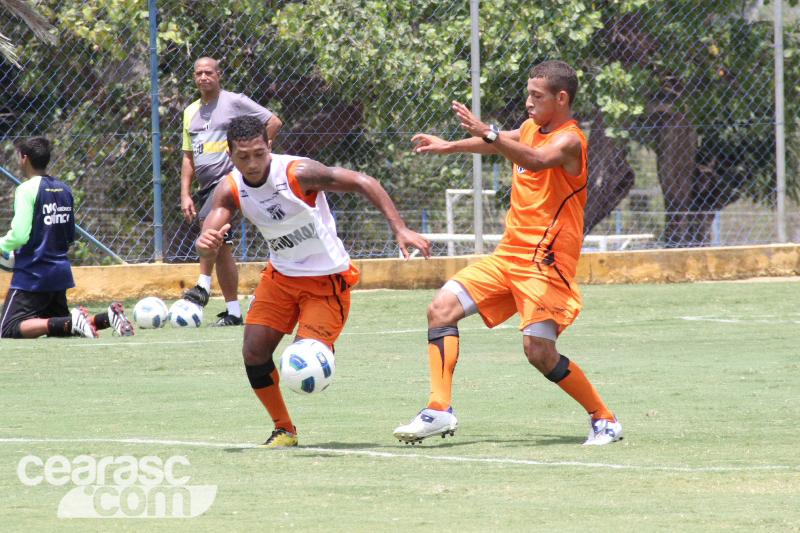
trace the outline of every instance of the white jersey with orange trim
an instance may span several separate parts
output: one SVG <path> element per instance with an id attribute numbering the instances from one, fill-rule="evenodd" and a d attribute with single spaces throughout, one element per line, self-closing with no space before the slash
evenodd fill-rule
<path id="1" fill-rule="evenodd" d="M 335 223 L 323 191 L 303 195 L 294 176 L 294 165 L 304 158 L 288 155 L 272 154 L 268 179 L 261 185 L 255 188 L 247 184 L 239 171 L 235 170 L 226 177 L 226 181 L 232 192 L 237 205 L 247 219 L 257 227 L 266 240 L 270 251 L 270 261 L 277 271 L 287 276 L 311 276 L 333 274 L 347 270 L 350 265 L 350 257 L 337 233 Z"/>

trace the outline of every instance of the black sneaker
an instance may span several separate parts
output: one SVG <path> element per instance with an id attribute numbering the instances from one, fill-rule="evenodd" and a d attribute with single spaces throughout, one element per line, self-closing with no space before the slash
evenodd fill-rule
<path id="1" fill-rule="evenodd" d="M 182 299 L 189 301 L 203 307 L 208 304 L 209 298 L 209 292 L 201 286 L 197 285 L 192 288 L 183 291 L 182 295 Z"/>
<path id="2" fill-rule="evenodd" d="M 227 310 L 223 312 L 218 314 L 219 320 L 209 325 L 212 327 L 223 326 L 238 326 L 243 325 L 243 320 L 241 316 L 230 315 Z"/>

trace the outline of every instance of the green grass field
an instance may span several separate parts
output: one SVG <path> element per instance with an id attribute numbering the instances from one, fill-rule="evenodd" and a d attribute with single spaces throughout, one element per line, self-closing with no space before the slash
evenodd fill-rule
<path id="1" fill-rule="evenodd" d="M 453 403 L 460 422 L 455 438 L 433 438 L 413 448 L 393 440 L 392 428 L 409 420 L 428 400 L 425 309 L 433 291 L 355 291 L 350 319 L 337 345 L 337 376 L 331 388 L 312 398 L 285 392 L 301 440 L 298 449 L 266 450 L 251 447 L 269 437 L 271 424 L 248 384 L 241 359 L 242 328 L 137 330 L 135 338 L 119 339 L 104 331 L 99 339 L 0 340 L 0 531 L 480 531 L 493 526 L 508 531 L 799 531 L 800 488 L 800 295 L 797 282 L 761 282 L 583 287 L 584 312 L 559 341 L 559 351 L 578 362 L 625 427 L 625 441 L 602 447 L 582 447 L 589 426 L 581 407 L 527 364 L 515 318 L 491 332 L 474 316 L 461 323 L 461 354 L 455 377 Z M 191 463 L 176 470 L 192 484 L 217 486 L 214 503 L 199 517 L 184 519 L 57 519 L 58 502 L 77 485 L 23 484 L 16 471 L 23 456 L 74 458 L 87 454 L 99 460 L 106 457 L 184 456 Z M 206 322 L 224 306 L 216 299 L 206 310 Z M 42 475 L 43 466 L 30 465 L 27 476 Z"/>

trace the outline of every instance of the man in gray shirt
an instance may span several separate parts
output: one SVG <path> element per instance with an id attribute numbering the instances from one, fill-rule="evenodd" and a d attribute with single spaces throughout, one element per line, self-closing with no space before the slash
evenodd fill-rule
<path id="1" fill-rule="evenodd" d="M 181 210 L 185 220 L 191 224 L 196 218 L 201 224 L 210 210 L 214 188 L 234 167 L 227 154 L 227 126 L 232 119 L 241 116 L 254 116 L 263 122 L 269 140 L 273 142 L 283 123 L 270 111 L 254 102 L 247 96 L 222 90 L 220 84 L 221 71 L 217 61 L 207 56 L 195 61 L 193 78 L 202 96 L 184 110 L 181 177 Z M 219 249 L 216 259 L 218 281 L 226 302 L 226 310 L 212 326 L 242 325 L 243 321 L 238 299 L 238 273 L 232 250 L 232 237 L 226 233 L 225 244 Z M 200 258 L 200 274 L 196 286 L 183 292 L 183 298 L 203 306 L 208 303 L 214 259 Z M 198 215 L 191 195 L 192 176 L 196 176 L 198 184 L 198 203 L 202 204 Z"/>

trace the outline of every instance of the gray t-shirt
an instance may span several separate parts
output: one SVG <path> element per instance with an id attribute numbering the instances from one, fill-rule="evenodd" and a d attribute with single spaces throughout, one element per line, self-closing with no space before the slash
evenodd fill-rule
<path id="1" fill-rule="evenodd" d="M 221 91 L 219 98 L 211 103 L 205 104 L 199 99 L 187 107 L 184 113 L 182 150 L 193 152 L 194 168 L 200 191 L 204 192 L 212 188 L 234 168 L 227 154 L 227 127 L 232 119 L 241 116 L 254 116 L 266 124 L 273 113 L 242 94 L 225 91 Z"/>

